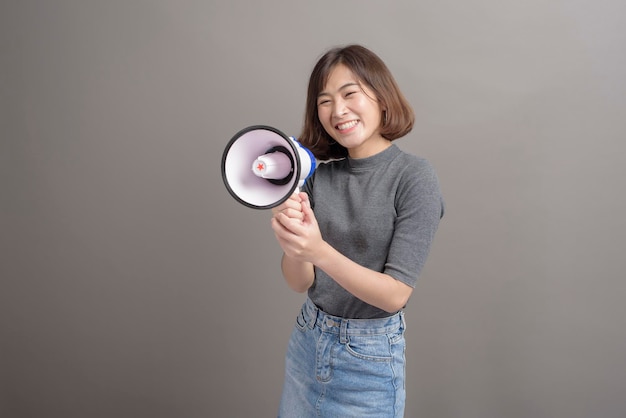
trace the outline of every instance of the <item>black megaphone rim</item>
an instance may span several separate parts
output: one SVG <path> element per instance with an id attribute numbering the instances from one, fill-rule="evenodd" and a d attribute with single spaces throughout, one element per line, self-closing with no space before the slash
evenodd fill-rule
<path id="1" fill-rule="evenodd" d="M 265 209 L 270 209 L 279 205 L 286 201 L 293 193 L 298 186 L 301 172 L 301 163 L 298 151 L 295 147 L 295 145 L 289 137 L 281 131 L 273 127 L 266 125 L 251 125 L 237 132 L 229 141 L 222 155 L 221 168 L 222 179 L 229 193 L 240 203 L 250 208 L 262 210 Z M 294 165 L 295 171 L 293 176 L 295 180 L 289 192 L 282 198 L 278 201 L 270 204 L 261 206 L 250 203 L 240 198 L 230 186 L 226 174 L 226 161 L 230 150 L 234 143 L 243 135 L 254 130 L 264 130 L 272 132 L 282 137 L 292 150 L 296 160 Z"/>

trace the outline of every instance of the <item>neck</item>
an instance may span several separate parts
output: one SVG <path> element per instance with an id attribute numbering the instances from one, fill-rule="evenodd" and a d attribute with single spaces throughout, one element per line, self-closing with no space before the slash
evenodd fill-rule
<path id="1" fill-rule="evenodd" d="M 368 144 L 361 147 L 350 149 L 348 151 L 350 158 L 356 159 L 360 159 L 370 157 L 379 153 L 383 151 L 391 146 L 392 142 L 381 137 L 381 141 L 377 141 L 373 144 Z"/>

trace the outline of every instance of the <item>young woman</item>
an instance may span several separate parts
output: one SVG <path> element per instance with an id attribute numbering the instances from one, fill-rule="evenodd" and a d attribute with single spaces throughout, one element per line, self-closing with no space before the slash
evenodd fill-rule
<path id="1" fill-rule="evenodd" d="M 414 122 L 414 114 L 385 64 L 371 51 L 358 44 L 329 50 L 315 65 L 309 81 L 303 132 L 299 140 L 321 160 L 326 160 L 307 181 L 302 191 L 272 210 L 272 228 L 283 251 L 282 270 L 288 285 L 297 292 L 307 292 L 308 296 L 298 317 L 288 345 L 284 385 L 278 417 L 403 417 L 405 401 L 405 325 L 403 312 L 426 260 L 434 236 L 443 213 L 443 203 L 436 175 L 428 161 L 404 152 L 391 142 L 410 133 Z"/>

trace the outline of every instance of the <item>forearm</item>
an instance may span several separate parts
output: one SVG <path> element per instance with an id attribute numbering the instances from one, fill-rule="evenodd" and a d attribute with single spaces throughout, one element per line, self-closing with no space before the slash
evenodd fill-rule
<path id="1" fill-rule="evenodd" d="M 284 253 L 281 262 L 281 267 L 284 278 L 291 289 L 297 292 L 302 293 L 308 290 L 308 288 L 312 285 L 314 278 L 314 268 L 312 264 L 308 262 L 299 261 L 292 258 L 285 254 Z"/>
<path id="2" fill-rule="evenodd" d="M 354 262 L 340 253 L 331 246 L 324 242 L 315 258 L 315 265 L 323 270 L 345 289 L 356 297 L 369 304 L 391 313 L 402 309 L 406 304 L 412 292 L 412 288 L 388 275 L 364 267 Z"/>

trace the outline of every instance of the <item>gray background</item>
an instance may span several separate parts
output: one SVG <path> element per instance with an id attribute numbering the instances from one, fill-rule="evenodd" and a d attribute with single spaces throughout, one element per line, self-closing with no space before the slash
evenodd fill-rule
<path id="1" fill-rule="evenodd" d="M 624 157 L 626 132 L 626 3 L 617 0 L 339 1 L 69 1 L 3 0 L 0 4 L 0 276 L 0 415 L 4 417 L 274 417 L 281 387 L 284 349 L 302 296 L 288 290 L 279 273 L 280 250 L 269 227 L 269 212 L 244 208 L 229 196 L 222 182 L 219 165 L 223 148 L 236 131 L 251 124 L 269 124 L 296 136 L 301 128 L 307 78 L 316 60 L 328 47 L 357 41 L 375 50 L 388 64 L 417 113 L 414 133 L 397 143 L 403 149 L 430 159 L 437 169 L 448 206 L 427 266 L 408 308 L 408 418 L 626 417 L 626 322 Z"/>

